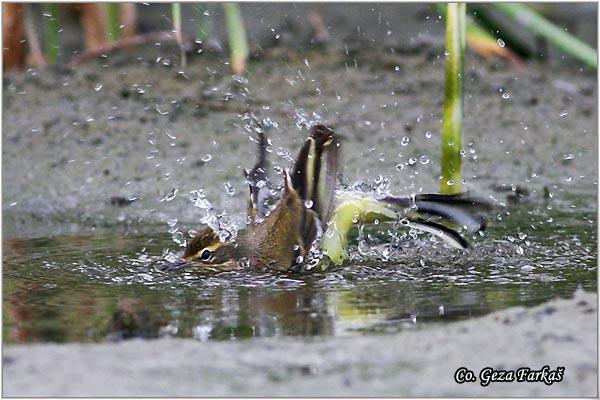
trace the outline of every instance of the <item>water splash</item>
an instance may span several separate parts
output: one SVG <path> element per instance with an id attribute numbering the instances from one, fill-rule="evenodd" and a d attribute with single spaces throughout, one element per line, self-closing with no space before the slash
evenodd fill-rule
<path id="1" fill-rule="evenodd" d="M 205 224 L 212 229 L 219 237 L 222 242 L 234 242 L 237 236 L 238 230 L 237 225 L 233 219 L 226 215 L 226 212 L 218 213 L 215 210 L 211 202 L 207 198 L 204 189 L 190 191 L 190 199 L 194 205 L 196 207 L 202 210 L 202 215 L 200 219 L 200 223 Z"/>

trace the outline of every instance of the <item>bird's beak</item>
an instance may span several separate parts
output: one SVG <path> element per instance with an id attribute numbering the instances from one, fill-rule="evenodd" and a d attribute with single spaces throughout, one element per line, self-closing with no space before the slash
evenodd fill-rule
<path id="1" fill-rule="evenodd" d="M 173 262 L 165 263 L 158 267 L 160 271 L 168 272 L 180 269 L 185 267 L 191 264 L 190 261 L 189 261 L 183 259 Z"/>

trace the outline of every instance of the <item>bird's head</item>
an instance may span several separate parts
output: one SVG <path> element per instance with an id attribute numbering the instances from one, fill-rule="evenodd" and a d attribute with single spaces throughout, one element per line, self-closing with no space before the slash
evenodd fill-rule
<path id="1" fill-rule="evenodd" d="M 169 271 L 189 266 L 194 267 L 203 267 L 221 270 L 229 270 L 239 268 L 240 261 L 237 256 L 239 253 L 237 243 L 227 242 L 222 242 L 217 234 L 210 228 L 205 228 L 196 235 L 188 244 L 181 260 L 167 264 L 161 268 L 164 271 Z"/>

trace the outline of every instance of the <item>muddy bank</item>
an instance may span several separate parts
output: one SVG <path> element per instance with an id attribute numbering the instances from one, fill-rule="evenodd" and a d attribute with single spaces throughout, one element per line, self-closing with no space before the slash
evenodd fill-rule
<path id="1" fill-rule="evenodd" d="M 247 115 L 271 122 L 273 176 L 287 165 L 305 136 L 307 124 L 322 120 L 337 128 L 343 142 L 343 172 L 346 185 L 362 181 L 374 184 L 388 178 L 392 193 L 439 190 L 439 138 L 443 90 L 443 49 L 436 40 L 425 41 L 392 50 L 349 43 L 343 48 L 308 48 L 301 51 L 284 46 L 272 47 L 250 65 L 246 81 L 236 82 L 230 75 L 225 59 L 215 53 L 192 58 L 184 75 L 176 72 L 177 49 L 167 45 L 142 47 L 131 54 L 120 54 L 67 71 L 28 72 L 5 76 L 3 99 L 3 215 L 5 237 L 41 236 L 78 231 L 90 232 L 96 227 L 141 226 L 166 223 L 171 218 L 196 229 L 201 211 L 191 205 L 189 191 L 202 188 L 217 211 L 226 211 L 242 222 L 246 191 L 241 171 L 254 163 L 255 146 L 250 137 L 255 126 Z M 522 71 L 497 60 L 489 62 L 470 54 L 467 64 L 465 96 L 464 178 L 468 189 L 503 200 L 505 195 L 491 189 L 499 185 L 525 186 L 534 201 L 542 201 L 545 189 L 568 208 L 577 194 L 590 196 L 576 206 L 593 211 L 597 181 L 596 74 L 569 64 L 547 65 L 533 63 Z"/>
<path id="2" fill-rule="evenodd" d="M 4 396 L 449 396 L 562 396 L 597 396 L 597 322 L 597 294 L 577 290 L 573 299 L 552 301 L 530 309 L 518 307 L 473 320 L 391 335 L 335 339 L 321 338 L 300 341 L 289 339 L 253 339 L 245 341 L 203 343 L 191 340 L 164 339 L 152 341 L 135 340 L 112 344 L 23 345 L 5 346 L 3 357 Z M 486 367 L 509 370 L 528 366 L 538 370 L 545 365 L 565 367 L 564 380 L 550 386 L 540 383 L 497 383 L 483 388 L 478 382 L 459 385 L 452 380 L 455 370 L 463 365 L 477 372 Z"/>

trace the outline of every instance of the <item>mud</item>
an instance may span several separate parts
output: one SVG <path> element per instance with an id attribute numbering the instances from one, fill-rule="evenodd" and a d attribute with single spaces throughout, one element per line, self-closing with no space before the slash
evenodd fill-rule
<path id="1" fill-rule="evenodd" d="M 241 221 L 246 191 L 241 171 L 253 165 L 255 152 L 245 111 L 271 121 L 272 163 L 286 168 L 307 132 L 304 126 L 319 119 L 336 127 L 343 141 L 344 182 L 381 182 L 380 176 L 388 178 L 392 192 L 439 190 L 439 137 L 443 90 L 443 46 L 423 39 L 420 44 L 392 49 L 359 46 L 295 49 L 282 45 L 265 50 L 260 58 L 251 62 L 246 78 L 241 84 L 231 77 L 225 59 L 213 53 L 190 58 L 188 69 L 181 75 L 176 67 L 178 50 L 165 44 L 138 49 L 132 54 L 120 54 L 70 70 L 22 73 L 4 76 L 3 151 L 3 211 L 5 236 L 41 236 L 53 233 L 93 230 L 97 226 L 145 226 L 175 218 L 192 227 L 200 212 L 191 205 L 188 192 L 202 187 L 217 210 L 226 210 Z M 595 194 L 597 182 L 596 73 L 569 64 L 547 65 L 533 63 L 521 70 L 497 60 L 489 62 L 468 54 L 465 87 L 464 177 L 467 189 L 504 200 L 505 193 L 495 193 L 493 186 L 523 185 L 535 200 L 543 199 L 544 187 L 559 200 L 578 193 Z M 159 201 L 176 188 L 178 195 L 171 201 Z M 232 197 L 224 187 L 227 182 L 235 191 Z"/>

